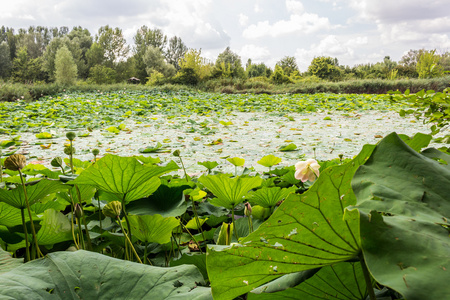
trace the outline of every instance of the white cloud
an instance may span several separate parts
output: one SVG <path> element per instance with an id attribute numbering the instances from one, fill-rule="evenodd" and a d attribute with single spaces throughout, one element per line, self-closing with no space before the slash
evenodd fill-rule
<path id="1" fill-rule="evenodd" d="M 303 13 L 304 12 L 304 8 L 303 4 L 299 1 L 291 0 L 286 0 L 286 7 L 288 11 L 288 12 L 299 15 Z"/>
<path id="2" fill-rule="evenodd" d="M 263 11 L 259 4 L 255 4 L 254 7 L 254 11 L 255 13 L 259 13 Z"/>
<path id="3" fill-rule="evenodd" d="M 253 62 L 260 62 L 265 61 L 270 58 L 271 54 L 267 47 L 261 47 L 251 44 L 247 44 L 249 45 L 244 45 L 238 53 L 241 57 L 242 58 L 242 62 L 245 63 L 249 57 L 250 58 L 251 58 Z"/>
<path id="4" fill-rule="evenodd" d="M 271 24 L 267 21 L 258 22 L 256 25 L 252 24 L 243 31 L 243 36 L 250 39 L 255 38 L 259 38 L 267 36 L 274 37 L 295 33 L 304 34 L 310 34 L 321 30 L 325 30 L 331 28 L 328 18 L 320 17 L 316 14 L 304 13 L 300 15 L 296 14 L 292 14 L 288 20 L 281 20 Z"/>
<path id="5" fill-rule="evenodd" d="M 337 36 L 333 35 L 329 35 L 324 38 L 317 44 L 312 44 L 310 48 L 306 49 L 300 48 L 296 50 L 295 55 L 300 70 L 306 71 L 311 62 L 314 57 L 323 56 L 328 56 L 335 57 L 339 59 L 351 59 L 355 53 L 354 48 L 351 48 L 352 44 L 349 44 L 350 40 L 346 42 L 342 42 Z M 367 38 L 361 37 L 362 38 L 357 38 L 354 40 L 360 43 L 364 43 Z"/>
<path id="6" fill-rule="evenodd" d="M 248 23 L 249 17 L 241 13 L 239 15 L 239 24 L 242 26 L 246 26 Z"/>

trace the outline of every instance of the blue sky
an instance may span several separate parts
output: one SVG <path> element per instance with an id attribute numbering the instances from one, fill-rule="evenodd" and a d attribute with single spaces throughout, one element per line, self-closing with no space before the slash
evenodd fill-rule
<path id="1" fill-rule="evenodd" d="M 441 52 L 450 50 L 450 0 L 306 0 L 300 1 L 292 0 L 140 0 L 17 0 L 3 3 L 0 12 L 1 25 L 16 28 L 25 28 L 31 25 L 54 26 L 80 26 L 89 29 L 93 36 L 100 26 L 107 25 L 121 28 L 129 44 L 133 44 L 133 37 L 139 27 L 143 25 L 160 28 L 168 36 L 180 36 L 189 48 L 201 48 L 204 56 L 214 61 L 218 54 L 228 46 L 241 56 L 244 65 L 248 58 L 252 58 L 253 62 L 264 62 L 272 68 L 276 62 L 285 56 L 292 56 L 296 58 L 301 71 L 305 71 L 313 58 L 322 55 L 336 57 L 341 65 L 353 65 L 364 63 L 382 61 L 386 55 L 397 62 L 409 49 L 436 49 Z"/>

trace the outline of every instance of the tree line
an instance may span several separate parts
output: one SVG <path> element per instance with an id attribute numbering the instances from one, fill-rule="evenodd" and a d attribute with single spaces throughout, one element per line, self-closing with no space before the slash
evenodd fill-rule
<path id="1" fill-rule="evenodd" d="M 220 78 L 238 78 L 250 80 L 269 81 L 276 84 L 296 83 L 306 80 L 313 81 L 338 81 L 356 79 L 368 79 L 427 78 L 440 77 L 450 70 L 450 52 L 439 53 L 435 50 L 411 50 L 398 62 L 393 61 L 387 55 L 382 62 L 356 65 L 352 67 L 340 65 L 337 58 L 323 56 L 315 57 L 306 72 L 301 73 L 298 68 L 295 57 L 287 56 L 277 62 L 273 69 L 263 63 L 254 63 L 249 58 L 244 67 L 239 55 L 234 52 L 228 47 L 220 54 L 214 62 L 202 57 L 201 49 L 188 48 L 179 36 L 167 37 L 160 29 L 143 26 L 138 29 L 133 38 L 134 43 L 131 47 L 126 41 L 120 28 L 106 25 L 99 28 L 93 36 L 87 29 L 80 26 L 71 28 L 65 27 L 52 27 L 34 26 L 16 31 L 12 28 L 1 26 L 0 31 L 0 78 L 6 81 L 26 83 L 39 82 L 55 82 L 63 84 L 73 84 L 78 81 L 100 84 L 123 82 L 129 80 L 152 85 L 166 83 L 174 83 L 194 85 L 208 80 Z"/>

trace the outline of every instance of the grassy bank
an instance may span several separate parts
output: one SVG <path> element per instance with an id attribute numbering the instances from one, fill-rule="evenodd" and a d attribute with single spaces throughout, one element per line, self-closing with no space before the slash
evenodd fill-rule
<path id="1" fill-rule="evenodd" d="M 0 101 L 13 101 L 17 99 L 35 100 L 41 97 L 51 95 L 56 95 L 67 92 L 91 92 L 96 91 L 107 92 L 123 90 L 136 91 L 176 91 L 185 90 L 223 93 L 234 94 L 246 93 L 261 94 L 293 94 L 338 93 L 361 94 L 384 94 L 391 90 L 395 90 L 404 91 L 408 89 L 412 92 L 417 92 L 423 89 L 430 90 L 441 91 L 450 86 L 450 76 L 431 79 L 410 79 L 388 80 L 377 79 L 367 80 L 356 80 L 337 82 L 302 82 L 291 84 L 276 85 L 266 80 L 219 79 L 207 81 L 196 86 L 192 86 L 169 84 L 154 86 L 128 84 L 124 83 L 104 85 L 80 83 L 76 85 L 68 87 L 63 86 L 53 83 L 38 83 L 30 84 L 8 83 L 0 83 Z"/>

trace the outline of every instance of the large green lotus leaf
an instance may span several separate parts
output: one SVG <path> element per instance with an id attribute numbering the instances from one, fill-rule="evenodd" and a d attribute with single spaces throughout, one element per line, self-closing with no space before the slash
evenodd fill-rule
<path id="1" fill-rule="evenodd" d="M 0 225 L 8 226 L 9 227 L 13 227 L 17 225 L 21 225 L 22 223 L 21 214 L 20 210 L 6 203 L 4 203 L 0 202 Z M 26 212 L 25 216 L 28 217 L 28 215 Z"/>
<path id="2" fill-rule="evenodd" d="M 208 279 L 207 271 L 206 266 L 206 253 L 187 253 L 182 255 L 179 259 L 173 260 L 170 261 L 170 265 L 171 267 L 183 265 L 195 265 L 203 275 L 204 279 Z"/>
<path id="3" fill-rule="evenodd" d="M 148 243 L 157 243 L 162 244 L 169 243 L 174 228 L 180 225 L 180 223 L 177 219 L 173 217 L 169 217 L 165 218 L 160 215 L 156 214 L 157 215 L 131 215 L 128 217 L 130 224 L 132 228 L 133 236 L 142 241 Z"/>
<path id="4" fill-rule="evenodd" d="M 367 296 L 367 291 L 366 286 L 360 262 L 343 262 L 333 265 L 324 267 L 308 279 L 296 286 L 280 292 L 271 292 L 272 289 L 276 291 L 279 283 L 273 282 L 263 289 L 255 291 L 261 294 L 250 293 L 247 299 L 302 299 L 306 300 L 319 299 L 331 299 L 340 300 L 344 299 L 351 300 L 365 300 Z M 263 294 L 259 292 L 264 291 Z"/>
<path id="5" fill-rule="evenodd" d="M 29 204 L 32 205 L 46 196 L 50 194 L 58 192 L 68 188 L 61 182 L 58 180 L 41 179 L 38 183 L 31 185 L 26 186 Z M 0 201 L 7 203 L 12 206 L 19 209 L 26 208 L 26 205 L 23 188 L 19 185 L 17 188 L 9 190 L 0 189 Z"/>
<path id="6" fill-rule="evenodd" d="M 222 206 L 226 208 L 231 209 L 235 206 L 243 201 L 243 197 L 252 189 L 260 186 L 263 180 L 258 177 L 242 177 L 230 178 L 229 176 L 222 174 L 214 175 L 202 176 L 197 180 L 202 184 L 214 194 L 217 198 L 209 200 L 210 203 L 217 206 Z"/>
<path id="7" fill-rule="evenodd" d="M 18 267 L 7 273 L 0 275 L 0 298 L 5 299 L 149 299 L 212 299 L 210 288 L 198 286 L 205 283 L 201 274 L 194 266 L 188 265 L 170 268 L 154 267 L 117 259 L 96 253 L 80 250 L 75 252 L 57 252 L 50 254 L 43 259 L 35 260 Z"/>
<path id="8" fill-rule="evenodd" d="M 70 184 L 89 185 L 94 185 L 97 189 L 114 194 L 127 194 L 134 190 L 140 188 L 151 178 L 179 169 L 178 165 L 172 161 L 164 167 L 150 167 L 142 165 L 135 157 L 123 157 L 109 154 L 99 160 L 94 164 L 85 170 L 74 180 L 69 182 Z M 131 201 L 137 199 L 129 198 L 127 197 L 126 201 Z"/>
<path id="9" fill-rule="evenodd" d="M 23 264 L 23 259 L 12 258 L 11 254 L 9 252 L 5 251 L 0 247 L 0 275 L 13 269 Z"/>
<path id="10" fill-rule="evenodd" d="M 135 189 L 132 190 L 125 195 L 125 200 L 126 203 L 140 199 L 148 196 L 155 192 L 161 184 L 161 180 L 157 177 L 153 177 Z M 113 193 L 102 191 L 101 190 L 99 194 L 100 199 L 108 202 L 115 201 L 122 201 L 124 197 L 124 194 L 120 193 Z"/>
<path id="11" fill-rule="evenodd" d="M 418 152 L 423 148 L 427 147 L 431 141 L 433 136 L 421 133 L 416 133 L 411 139 L 407 136 L 403 135 L 399 135 L 399 139 L 400 137 L 407 145 L 413 149 Z"/>
<path id="12" fill-rule="evenodd" d="M 448 169 L 450 169 L 450 155 L 447 154 L 434 148 L 428 148 L 421 152 L 421 154 L 429 158 L 438 159 L 443 161 L 447 164 L 445 165 L 444 166 Z"/>
<path id="13" fill-rule="evenodd" d="M 450 257 L 450 241 L 447 228 L 450 215 L 450 170 L 445 166 L 418 153 L 409 147 L 395 134 L 391 134 L 381 141 L 365 165 L 360 167 L 353 180 L 353 187 L 358 201 L 356 206 L 360 211 L 362 248 L 369 270 L 377 281 L 399 292 L 407 299 L 445 299 L 450 293 L 449 281 Z"/>
<path id="14" fill-rule="evenodd" d="M 70 196 L 71 194 L 73 198 L 73 202 L 78 203 L 79 202 L 79 198 L 78 193 L 78 191 L 81 199 L 81 202 L 90 204 L 94 195 L 96 191 L 95 187 L 91 185 L 79 185 L 77 186 L 73 186 L 67 191 L 62 192 L 57 194 L 58 197 L 65 200 L 67 203 L 72 204 L 72 200 Z"/>
<path id="15" fill-rule="evenodd" d="M 249 201 L 256 204 L 266 208 L 270 208 L 275 206 L 278 202 L 284 199 L 291 193 L 295 193 L 297 187 L 293 186 L 289 188 L 271 187 L 264 187 L 253 192 L 251 194 L 248 198 Z"/>
<path id="16" fill-rule="evenodd" d="M 169 187 L 165 185 L 161 185 L 153 194 L 146 198 L 143 198 L 129 203 L 126 207 L 128 213 L 132 215 L 151 215 L 158 214 L 164 217 L 174 217 L 182 215 L 186 210 L 187 207 L 183 191 L 191 187 L 187 185 Z"/>
<path id="17" fill-rule="evenodd" d="M 37 233 L 38 244 L 44 246 L 51 246 L 54 244 L 72 239 L 71 226 L 69 219 L 60 212 L 53 209 L 49 209 L 44 212 L 42 219 L 40 223 L 41 227 Z"/>
<path id="18" fill-rule="evenodd" d="M 366 145 L 358 156 L 346 164 L 331 167 L 325 170 L 307 192 L 301 195 L 291 194 L 287 198 L 265 223 L 250 235 L 241 240 L 240 244 L 224 250 L 208 249 L 207 266 L 214 297 L 218 299 L 232 299 L 276 278 L 286 274 L 293 273 L 329 265 L 348 260 L 357 256 L 360 250 L 359 229 L 359 214 L 355 211 L 346 213 L 344 219 L 344 207 L 356 203 L 356 199 L 351 188 L 351 180 L 356 170 L 370 155 L 374 146 Z"/>

